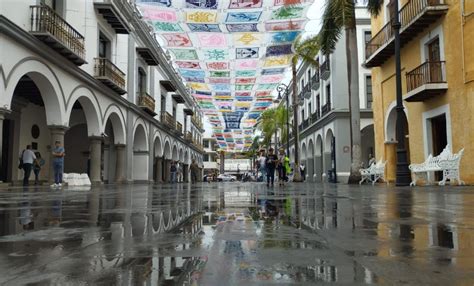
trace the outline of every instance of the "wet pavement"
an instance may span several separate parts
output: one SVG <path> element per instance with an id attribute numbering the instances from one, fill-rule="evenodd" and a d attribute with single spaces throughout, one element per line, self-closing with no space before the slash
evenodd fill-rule
<path id="1" fill-rule="evenodd" d="M 202 184 L 106 186 L 90 189 L 71 188 L 62 190 L 52 190 L 48 188 L 14 188 L 0 191 L 0 285 L 264 285 L 275 284 L 312 285 L 326 282 L 345 285 L 375 284 L 390 285 L 474 285 L 474 187 L 451 187 L 407 188 L 311 184 L 307 183 L 269 189 L 258 183 L 202 183 Z"/>

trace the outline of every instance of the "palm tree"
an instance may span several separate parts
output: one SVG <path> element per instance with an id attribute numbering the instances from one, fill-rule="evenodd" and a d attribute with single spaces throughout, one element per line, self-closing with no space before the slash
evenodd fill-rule
<path id="1" fill-rule="evenodd" d="M 323 53 L 327 55 L 334 51 L 336 45 L 344 29 L 346 40 L 347 71 L 348 81 L 349 109 L 351 121 L 350 131 L 351 155 L 351 167 L 349 183 L 360 182 L 361 153 L 360 119 L 359 86 L 359 69 L 357 46 L 355 7 L 355 0 L 326 0 L 325 10 L 323 16 L 323 22 L 322 29 L 320 33 L 320 46 Z M 384 0 L 368 0 L 367 4 L 367 8 L 370 14 L 377 17 L 382 7 Z"/>
<path id="2" fill-rule="evenodd" d="M 293 112 L 293 132 L 294 136 L 295 156 L 295 170 L 299 170 L 300 163 L 299 156 L 298 110 L 297 77 L 297 66 L 300 61 L 304 61 L 314 66 L 318 66 L 319 65 L 315 58 L 319 51 L 319 36 L 314 36 L 303 40 L 300 36 L 296 39 L 293 45 L 293 54 L 291 59 L 292 77 L 292 94 L 293 98 L 292 102 Z M 293 181 L 296 182 L 301 182 L 302 178 L 300 172 L 295 171 Z"/>
<path id="3" fill-rule="evenodd" d="M 256 126 L 263 132 L 263 145 L 268 147 L 271 141 L 271 137 L 275 135 L 275 137 L 279 131 L 281 135 L 280 142 L 285 142 L 288 135 L 287 133 L 286 122 L 287 114 L 289 111 L 283 106 L 279 106 L 276 108 L 270 108 L 264 111 L 261 115 L 258 121 Z M 275 139 L 275 148 L 277 143 Z"/>

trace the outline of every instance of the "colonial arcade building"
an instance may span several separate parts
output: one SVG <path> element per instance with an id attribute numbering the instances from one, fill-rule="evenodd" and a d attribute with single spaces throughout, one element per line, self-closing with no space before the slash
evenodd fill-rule
<path id="1" fill-rule="evenodd" d="M 50 150 L 56 140 L 63 142 L 66 150 L 64 173 L 89 173 L 92 183 L 105 182 L 167 181 L 169 177 L 169 168 L 171 160 L 181 161 L 185 171 L 193 158 L 202 166 L 203 149 L 201 144 L 203 131 L 202 116 L 196 104 L 170 64 L 167 56 L 160 47 L 153 34 L 133 4 L 119 0 L 83 0 L 79 1 L 53 0 L 19 0 L 3 2 L 0 6 L 0 26 L 2 33 L 0 39 L 0 182 L 18 182 L 23 172 L 17 168 L 19 155 L 26 145 L 32 145 L 34 150 L 40 152 L 46 163 L 41 173 L 42 179 L 47 180 L 51 175 Z M 183 180 L 188 180 L 188 174 L 184 171 Z"/>

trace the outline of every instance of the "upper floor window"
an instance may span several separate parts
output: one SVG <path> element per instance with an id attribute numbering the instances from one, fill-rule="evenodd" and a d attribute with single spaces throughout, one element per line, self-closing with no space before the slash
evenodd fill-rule
<path id="1" fill-rule="evenodd" d="M 367 76 L 366 77 L 366 103 L 367 109 L 371 109 L 372 107 L 373 98 L 372 91 L 372 83 L 371 76 L 369 75 Z"/>
<path id="2" fill-rule="evenodd" d="M 64 4 L 63 0 L 41 0 L 40 3 L 49 7 L 53 10 L 59 15 L 63 17 L 64 15 Z"/>
<path id="3" fill-rule="evenodd" d="M 147 92 L 146 91 L 146 75 L 145 71 L 141 68 L 139 68 L 138 71 L 138 92 L 141 93 Z"/>
<path id="4" fill-rule="evenodd" d="M 99 33 L 99 37 L 98 54 L 100 58 L 105 58 L 110 59 L 110 42 L 106 36 L 105 38 L 105 35 L 101 33 Z"/>
<path id="5" fill-rule="evenodd" d="M 308 78 L 307 81 L 309 82 L 311 79 L 311 69 L 308 69 L 307 74 Z"/>
<path id="6" fill-rule="evenodd" d="M 326 87 L 326 103 L 330 103 L 331 99 L 331 87 L 329 83 Z"/>
<path id="7" fill-rule="evenodd" d="M 372 36 L 371 31 L 369 30 L 365 31 L 364 32 L 364 44 L 367 45 L 367 43 L 371 40 Z"/>

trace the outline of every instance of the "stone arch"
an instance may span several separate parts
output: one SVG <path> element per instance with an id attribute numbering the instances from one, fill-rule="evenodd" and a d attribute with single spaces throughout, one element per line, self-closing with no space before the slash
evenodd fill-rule
<path id="1" fill-rule="evenodd" d="M 330 153 L 331 151 L 331 146 L 333 137 L 334 137 L 332 129 L 328 129 L 326 132 L 324 148 L 324 152 L 326 153 Z"/>
<path id="2" fill-rule="evenodd" d="M 33 58 L 22 59 L 22 61 L 12 68 L 5 80 L 5 94 L 0 97 L 0 105 L 10 110 L 15 88 L 20 83 L 20 79 L 27 75 L 33 81 L 39 90 L 45 107 L 47 125 L 66 126 L 67 118 L 65 115 L 65 103 L 63 90 L 58 78 L 52 69 L 44 63 L 37 59 Z"/>
<path id="3" fill-rule="evenodd" d="M 149 161 L 149 150 L 148 139 L 145 125 L 141 122 L 137 122 L 134 130 L 133 141 L 133 163 L 132 167 L 133 173 L 133 181 L 147 181 L 149 177 L 148 175 Z"/>
<path id="4" fill-rule="evenodd" d="M 385 115 L 384 129 L 385 141 L 386 142 L 396 142 L 396 122 L 397 118 L 396 101 L 393 101 L 389 106 Z M 404 111 L 407 122 L 408 120 L 408 113 L 407 108 L 404 104 Z"/>
<path id="5" fill-rule="evenodd" d="M 102 130 L 101 116 L 101 112 L 100 107 L 94 94 L 87 88 L 79 87 L 74 90 L 71 95 L 68 101 L 67 116 L 68 120 L 66 125 L 71 126 L 71 119 L 73 108 L 76 104 L 78 102 L 82 107 L 87 125 L 88 136 L 101 136 Z"/>
<path id="6" fill-rule="evenodd" d="M 316 138 L 315 151 L 315 181 L 318 182 L 322 182 L 322 174 L 324 173 L 323 156 L 324 153 L 323 148 L 323 141 L 322 137 L 319 133 Z"/>
<path id="7" fill-rule="evenodd" d="M 146 130 L 145 126 L 141 123 L 138 123 L 135 127 L 134 131 L 133 144 L 133 150 L 136 151 L 148 151 L 148 139 Z"/>
<path id="8" fill-rule="evenodd" d="M 160 157 L 164 156 L 163 155 L 163 146 L 161 136 L 159 133 L 155 133 L 154 144 L 154 152 L 155 156 Z"/>
<path id="9" fill-rule="evenodd" d="M 322 136 L 320 135 L 318 135 L 316 141 L 315 152 L 315 156 L 321 156 L 323 152 L 323 143 Z"/>
<path id="10" fill-rule="evenodd" d="M 165 138 L 165 140 L 163 152 L 163 156 L 165 159 L 169 159 L 173 158 L 171 156 L 171 145 L 169 141 L 169 138 Z"/>
<path id="11" fill-rule="evenodd" d="M 106 111 L 103 122 L 102 132 L 106 133 L 105 132 L 108 121 L 110 120 L 112 127 L 114 135 L 114 144 L 126 144 L 126 135 L 125 120 L 119 108 L 115 105 L 111 105 Z"/>
<path id="12" fill-rule="evenodd" d="M 185 150 L 184 157 L 184 162 L 185 164 L 189 164 L 191 162 L 189 161 L 190 157 L 189 159 L 189 154 L 188 150 Z"/>
<path id="13" fill-rule="evenodd" d="M 364 164 L 364 166 L 368 167 L 369 155 L 375 156 L 374 129 L 374 124 L 371 124 L 366 126 L 361 130 L 361 157 L 362 161 Z"/>
<path id="14" fill-rule="evenodd" d="M 178 161 L 178 149 L 176 144 L 174 144 L 172 148 L 172 160 L 176 161 L 177 159 Z"/>

